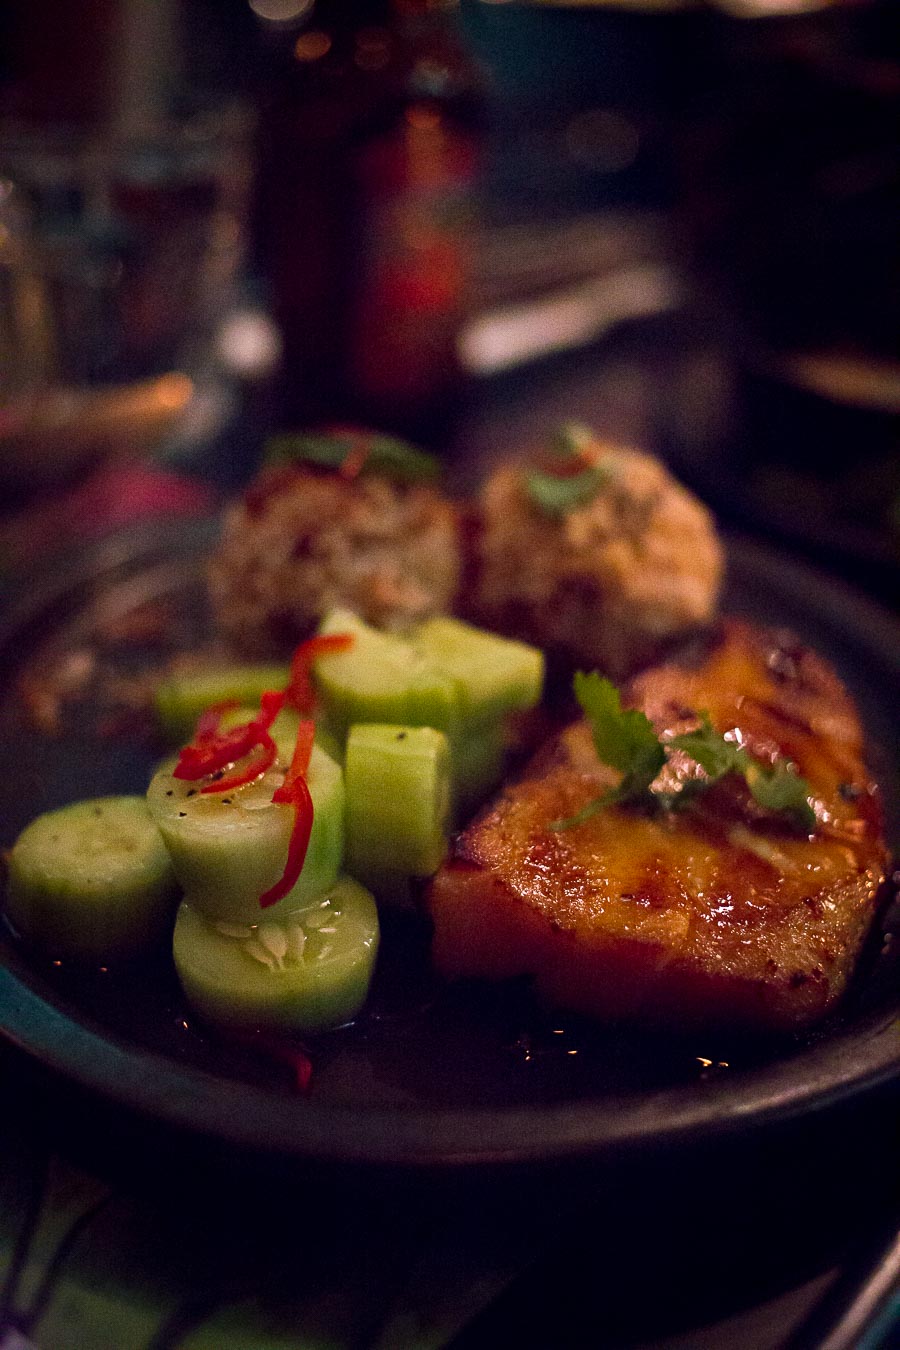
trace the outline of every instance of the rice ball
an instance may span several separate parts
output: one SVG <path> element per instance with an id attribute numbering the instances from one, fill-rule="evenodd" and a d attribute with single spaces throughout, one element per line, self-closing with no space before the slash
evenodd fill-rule
<path id="1" fill-rule="evenodd" d="M 218 628 L 241 651 L 251 656 L 286 652 L 317 625 L 324 613 L 336 606 L 346 606 L 377 627 L 400 630 L 453 607 L 460 581 L 461 565 L 458 518 L 453 505 L 428 484 L 395 481 L 378 473 L 363 473 L 352 479 L 312 466 L 302 464 L 265 469 L 225 516 L 221 538 L 209 568 L 209 591 Z"/>
<path id="2" fill-rule="evenodd" d="M 581 434 L 567 461 L 558 457 L 542 465 L 506 465 L 488 478 L 481 493 L 475 605 L 480 621 L 561 654 L 585 668 L 597 668 L 618 680 L 655 657 L 673 639 L 710 621 L 714 616 L 723 575 L 723 553 L 711 513 L 650 454 L 602 443 L 590 434 Z"/>

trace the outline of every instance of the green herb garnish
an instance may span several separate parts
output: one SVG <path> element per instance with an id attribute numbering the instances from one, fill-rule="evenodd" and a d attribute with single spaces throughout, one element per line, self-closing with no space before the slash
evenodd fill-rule
<path id="1" fill-rule="evenodd" d="M 672 738 L 668 744 L 685 752 L 705 770 L 710 785 L 731 771 L 742 775 L 755 801 L 766 810 L 793 815 L 798 824 L 808 831 L 815 828 L 815 816 L 808 800 L 810 789 L 808 783 L 791 769 L 788 761 L 782 760 L 768 767 L 756 760 L 742 747 L 726 739 L 712 727 L 708 714 L 700 713 L 701 726 L 697 730 Z"/>
<path id="2" fill-rule="evenodd" d="M 584 461 L 584 452 L 596 439 L 590 429 L 578 423 L 568 423 L 561 427 L 555 438 L 554 449 L 559 460 L 559 472 L 551 470 L 531 470 L 525 477 L 526 491 L 533 502 L 548 516 L 560 518 L 576 507 L 592 500 L 610 477 L 611 465 L 607 463 L 593 465 Z M 584 465 L 579 471 L 578 464 L 580 460 Z"/>
<path id="3" fill-rule="evenodd" d="M 377 472 L 399 482 L 436 481 L 440 475 L 440 463 L 435 457 L 398 438 L 365 432 L 337 432 L 332 434 L 316 433 L 288 433 L 275 436 L 267 442 L 264 462 L 268 465 L 287 464 L 300 461 L 340 470 L 352 456 L 360 455 L 360 472 Z"/>
<path id="4" fill-rule="evenodd" d="M 563 517 L 576 507 L 586 503 L 594 498 L 609 476 L 609 470 L 601 465 L 587 468 L 573 476 L 563 477 L 536 470 L 530 472 L 526 479 L 526 489 L 532 501 L 546 514 L 553 517 Z"/>
<path id="5" fill-rule="evenodd" d="M 767 810 L 787 813 L 795 817 L 800 827 L 809 833 L 815 828 L 816 818 L 809 801 L 810 788 L 806 780 L 794 773 L 786 761 L 778 761 L 769 769 L 747 756 L 743 771 L 749 790 L 758 804 Z"/>
<path id="6" fill-rule="evenodd" d="M 671 747 L 682 750 L 702 768 L 708 776 L 709 782 L 713 783 L 730 772 L 742 772 L 742 758 L 748 758 L 737 744 L 727 740 L 712 726 L 708 713 L 702 711 L 699 716 L 701 725 L 697 729 L 671 738 L 667 743 Z"/>
<path id="7" fill-rule="evenodd" d="M 600 760 L 621 771 L 623 776 L 619 784 L 585 806 L 576 816 L 551 823 L 550 829 L 565 829 L 581 823 L 607 805 L 639 799 L 648 793 L 651 784 L 665 763 L 665 748 L 658 738 L 653 725 L 642 711 L 622 708 L 620 694 L 612 683 L 595 672 L 588 674 L 577 672 L 574 681 L 574 692 L 590 723 L 595 747 Z"/>
<path id="8" fill-rule="evenodd" d="M 550 829 L 563 830 L 579 824 L 609 804 L 644 800 L 670 809 L 695 799 L 697 792 L 709 787 L 731 772 L 742 775 L 754 800 L 765 809 L 789 815 L 806 833 L 815 829 L 815 816 L 809 801 L 810 787 L 785 759 L 768 767 L 752 757 L 745 748 L 727 739 L 713 727 L 707 712 L 700 713 L 700 727 L 662 742 L 650 721 L 643 712 L 622 708 L 619 692 L 612 683 L 595 673 L 587 675 L 578 672 L 574 682 L 574 692 L 591 725 L 594 744 L 601 761 L 621 771 L 623 776 L 618 786 L 590 802 L 573 817 L 551 822 Z M 692 791 L 674 794 L 651 792 L 651 784 L 665 763 L 669 749 L 681 750 L 697 763 L 707 776 L 688 785 Z"/>

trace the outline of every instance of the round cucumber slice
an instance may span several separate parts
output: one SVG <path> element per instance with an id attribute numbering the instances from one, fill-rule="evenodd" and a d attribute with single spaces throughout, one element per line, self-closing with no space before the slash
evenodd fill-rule
<path id="1" fill-rule="evenodd" d="M 13 925 L 23 936 L 57 958 L 104 961 L 130 956 L 162 939 L 170 925 L 179 890 L 165 844 L 143 797 L 129 796 L 87 800 L 41 815 L 22 832 L 9 854 L 7 911 Z"/>
<path id="2" fill-rule="evenodd" d="M 282 902 L 277 917 L 267 917 L 252 925 L 212 924 L 186 902 L 179 907 L 173 939 L 174 961 L 187 998 L 208 1020 L 228 1027 L 273 1029 L 309 1033 L 341 1026 L 358 1014 L 368 992 L 380 940 L 376 906 L 370 893 L 348 877 L 343 877 L 310 909 L 284 912 Z"/>
<path id="3" fill-rule="evenodd" d="M 263 913 L 258 898 L 283 875 L 294 816 L 292 806 L 272 803 L 273 792 L 283 781 L 287 761 L 281 759 L 259 780 L 223 794 L 202 794 L 204 780 L 194 783 L 173 777 L 174 760 L 157 772 L 149 786 L 148 803 L 169 850 L 176 876 L 196 909 L 212 920 L 252 923 L 280 911 L 287 912 L 315 902 L 335 881 L 341 866 L 344 837 L 344 790 L 342 769 L 319 747 L 314 745 L 307 777 L 314 808 L 314 819 L 306 859 L 298 882 L 282 901 Z"/>

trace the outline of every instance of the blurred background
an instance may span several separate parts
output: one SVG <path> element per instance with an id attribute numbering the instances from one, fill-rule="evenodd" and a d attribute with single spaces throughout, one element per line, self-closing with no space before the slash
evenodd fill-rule
<path id="1" fill-rule="evenodd" d="M 250 476 L 272 429 L 357 422 L 405 434 L 441 452 L 462 487 L 489 461 L 532 446 L 563 419 L 575 419 L 657 452 L 729 522 L 811 557 L 890 600 L 900 581 L 898 157 L 900 30 L 892 0 L 621 0 L 616 3 L 526 4 L 489 0 L 31 0 L 8 0 L 0 13 L 0 565 L 9 572 L 87 535 L 148 515 L 202 511 Z"/>

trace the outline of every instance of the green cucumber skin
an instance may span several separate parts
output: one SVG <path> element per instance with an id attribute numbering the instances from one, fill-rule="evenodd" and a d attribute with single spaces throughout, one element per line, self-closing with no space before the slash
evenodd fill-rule
<path id="1" fill-rule="evenodd" d="M 292 806 L 272 803 L 272 793 L 282 780 L 282 770 L 270 772 L 262 781 L 222 794 L 201 795 L 194 784 L 172 778 L 173 761 L 152 779 L 147 799 L 171 855 L 173 868 L 185 893 L 190 893 L 193 906 L 213 921 L 255 923 L 263 914 L 272 915 L 311 904 L 334 883 L 339 873 L 344 849 L 345 796 L 342 769 L 316 745 L 307 775 L 315 813 L 306 859 L 298 882 L 285 898 L 263 913 L 258 898 L 283 875 L 294 816 Z"/>
<path id="2" fill-rule="evenodd" d="M 376 905 L 370 893 L 349 877 L 342 877 L 319 902 L 339 910 L 339 916 L 324 926 L 336 929 L 335 934 L 309 929 L 301 963 L 278 970 L 269 969 L 248 955 L 236 938 L 219 933 L 186 901 L 179 909 L 173 937 L 173 957 L 187 1000 L 209 1021 L 228 1028 L 270 1030 L 308 1034 L 336 1028 L 352 1020 L 362 1008 L 370 988 L 380 937 Z"/>
<path id="3" fill-rule="evenodd" d="M 104 963 L 133 956 L 160 943 L 169 931 L 180 891 L 162 838 L 142 797 L 107 797 L 76 803 L 42 815 L 25 828 L 12 848 L 8 864 L 7 913 L 15 929 L 28 941 L 57 959 Z"/>
<path id="4" fill-rule="evenodd" d="M 384 874 L 426 877 L 436 871 L 446 852 L 450 806 L 450 753 L 446 737 L 434 728 L 365 724 L 353 727 L 348 738 L 345 769 L 347 798 L 346 855 L 348 872 L 363 879 Z"/>
<path id="5" fill-rule="evenodd" d="M 462 722 L 467 733 L 502 718 L 506 713 L 533 708 L 542 696 L 545 666 L 543 653 L 533 646 L 497 635 L 449 617 L 439 617 L 423 622 L 410 637 L 411 643 L 430 664 L 454 679 L 458 687 Z"/>
<path id="6" fill-rule="evenodd" d="M 375 630 L 349 611 L 335 610 L 325 617 L 319 631 L 322 636 L 348 632 L 356 640 L 349 651 L 322 656 L 316 661 L 313 674 L 314 682 L 327 712 L 329 724 L 340 737 L 344 738 L 352 725 L 364 723 L 397 724 L 432 727 L 453 735 L 460 723 L 460 701 L 457 681 L 431 665 L 403 638 Z"/>
<path id="7" fill-rule="evenodd" d="M 507 737 L 503 720 L 490 724 L 480 731 L 456 738 L 451 743 L 453 818 L 456 828 L 460 827 L 472 813 L 502 783 L 507 759 Z"/>
<path id="8" fill-rule="evenodd" d="M 286 665 L 266 664 L 262 665 L 241 665 L 168 677 L 156 687 L 154 699 L 158 721 L 167 740 L 176 746 L 192 738 L 199 716 L 211 706 L 231 700 L 254 707 L 253 715 L 257 714 L 260 697 L 264 691 L 283 689 L 288 682 L 290 671 Z"/>

